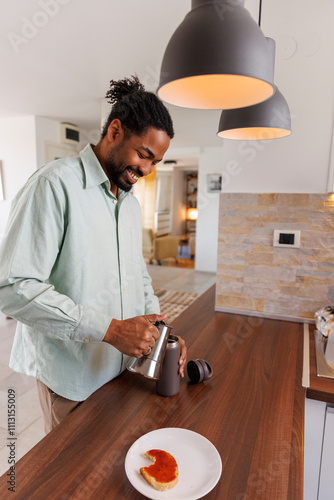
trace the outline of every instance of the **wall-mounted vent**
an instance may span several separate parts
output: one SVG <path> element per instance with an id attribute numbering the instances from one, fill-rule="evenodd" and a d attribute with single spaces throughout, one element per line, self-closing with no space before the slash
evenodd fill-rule
<path id="1" fill-rule="evenodd" d="M 76 144 L 80 141 L 80 137 L 79 128 L 76 126 L 71 124 L 65 123 L 61 123 L 61 142 L 63 143 Z"/>

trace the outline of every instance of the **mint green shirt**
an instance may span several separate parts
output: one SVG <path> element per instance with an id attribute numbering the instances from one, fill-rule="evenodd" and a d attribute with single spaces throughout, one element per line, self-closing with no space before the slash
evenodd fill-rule
<path id="1" fill-rule="evenodd" d="M 34 376 L 56 393 L 71 400 L 82 401 L 104 384 L 122 372 L 128 358 L 112 346 L 102 341 L 112 319 L 124 319 L 144 314 L 159 313 L 159 303 L 154 293 L 142 254 L 142 228 L 140 205 L 131 193 L 120 192 L 118 199 L 111 193 L 109 181 L 89 144 L 78 156 L 54 161 L 36 171 L 15 197 L 0 250 L 0 310 L 18 321 L 9 366 L 19 372 Z"/>

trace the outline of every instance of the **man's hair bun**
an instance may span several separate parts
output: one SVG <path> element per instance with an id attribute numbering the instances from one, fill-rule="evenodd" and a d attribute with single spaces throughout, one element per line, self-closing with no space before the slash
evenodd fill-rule
<path id="1" fill-rule="evenodd" d="M 115 119 L 119 119 L 124 127 L 126 133 L 141 135 L 145 133 L 149 128 L 154 128 L 165 131 L 170 138 L 173 138 L 174 134 L 172 119 L 167 109 L 160 99 L 153 93 L 147 91 L 136 75 L 116 81 L 110 80 L 110 89 L 106 92 L 106 97 L 112 108 L 102 130 L 101 138 L 105 137 L 110 123 Z"/>
<path id="2" fill-rule="evenodd" d="M 106 96 L 110 104 L 114 104 L 126 96 L 135 92 L 144 92 L 145 88 L 143 84 L 139 81 L 138 77 L 134 75 L 129 78 L 125 78 L 121 80 L 115 81 L 117 80 L 110 80 L 110 89 L 107 91 Z"/>

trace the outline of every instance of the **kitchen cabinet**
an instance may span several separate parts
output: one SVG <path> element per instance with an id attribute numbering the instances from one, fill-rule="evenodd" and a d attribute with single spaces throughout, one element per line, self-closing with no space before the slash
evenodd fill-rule
<path id="1" fill-rule="evenodd" d="M 319 476 L 321 465 L 321 458 L 323 443 L 323 436 L 326 411 L 326 403 L 324 402 L 306 398 L 305 401 L 305 412 L 304 435 L 304 495 L 303 500 L 318 500 Z"/>
<path id="2" fill-rule="evenodd" d="M 334 380 L 332 379 L 317 376 L 314 335 L 313 331 L 316 326 L 312 325 L 306 339 L 309 343 L 309 358 L 303 362 L 309 364 L 309 381 L 306 387 L 304 434 L 304 500 L 333 500 L 334 496 L 334 476 L 333 472 L 334 454 Z"/>
<path id="3" fill-rule="evenodd" d="M 334 408 L 327 406 L 324 427 L 324 432 L 320 472 L 319 483 L 319 500 L 332 500 L 334 496 L 334 476 L 333 472 L 334 456 Z"/>
<path id="4" fill-rule="evenodd" d="M 334 455 L 334 408 L 328 405 L 327 403 L 306 398 L 305 402 L 304 459 L 304 500 L 333 500 L 334 496 L 334 477 L 333 473 Z"/>

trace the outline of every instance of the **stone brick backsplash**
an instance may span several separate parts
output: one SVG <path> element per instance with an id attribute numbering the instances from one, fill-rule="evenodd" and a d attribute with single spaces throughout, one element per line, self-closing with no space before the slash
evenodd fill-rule
<path id="1" fill-rule="evenodd" d="M 326 194 L 266 194 L 222 193 L 220 199 L 216 308 L 220 310 L 296 320 L 310 321 L 314 319 L 314 313 L 323 306 L 334 305 L 334 195 Z M 301 230 L 301 248 L 282 248 L 273 246 L 273 235 L 275 230 Z"/>

